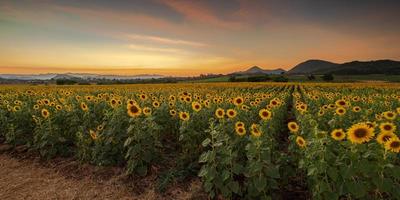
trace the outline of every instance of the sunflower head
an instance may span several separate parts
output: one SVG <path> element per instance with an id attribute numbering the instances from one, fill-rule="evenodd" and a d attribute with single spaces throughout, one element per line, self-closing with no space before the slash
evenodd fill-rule
<path id="1" fill-rule="evenodd" d="M 260 130 L 258 125 L 256 124 L 252 124 L 251 127 L 251 132 L 252 136 L 256 137 L 260 137 L 262 134 L 261 130 Z"/>
<path id="2" fill-rule="evenodd" d="M 95 131 L 91 130 L 89 130 L 89 133 L 92 139 L 95 140 L 97 139 L 97 133 Z"/>
<path id="3" fill-rule="evenodd" d="M 352 125 L 348 130 L 347 135 L 348 140 L 349 140 L 353 143 L 360 144 L 370 141 L 371 139 L 374 135 L 374 128 L 373 128 L 369 126 L 365 123 L 360 123 Z"/>
<path id="4" fill-rule="evenodd" d="M 234 105 L 239 106 L 243 104 L 244 102 L 243 98 L 241 97 L 237 97 L 233 99 L 233 103 Z"/>
<path id="5" fill-rule="evenodd" d="M 299 130 L 299 125 L 295 122 L 289 122 L 288 124 L 288 128 L 291 133 L 297 133 Z"/>
<path id="6" fill-rule="evenodd" d="M 387 111 L 383 113 L 383 117 L 388 120 L 394 120 L 396 118 L 397 114 L 395 112 L 389 111 Z"/>
<path id="7" fill-rule="evenodd" d="M 244 127 L 245 124 L 243 122 L 239 121 L 235 123 L 235 127 Z"/>
<path id="8" fill-rule="evenodd" d="M 394 138 L 398 138 L 394 133 L 388 132 L 382 132 L 379 134 L 378 135 L 376 139 L 379 144 L 383 144 L 390 140 L 390 139 Z"/>
<path id="9" fill-rule="evenodd" d="M 239 127 L 235 127 L 235 132 L 240 136 L 242 136 L 246 134 L 246 130 L 244 126 L 243 127 L 241 126 Z"/>
<path id="10" fill-rule="evenodd" d="M 179 118 L 183 121 L 187 121 L 191 118 L 190 117 L 189 113 L 185 112 L 180 112 L 179 114 Z"/>
<path id="11" fill-rule="evenodd" d="M 195 112 L 199 112 L 201 110 L 202 106 L 200 103 L 196 102 L 192 102 L 192 108 Z"/>
<path id="12" fill-rule="evenodd" d="M 391 122 L 384 122 L 380 124 L 379 127 L 382 133 L 383 132 L 387 132 L 391 133 L 395 132 L 396 128 L 396 125 Z"/>
<path id="13" fill-rule="evenodd" d="M 300 136 L 297 136 L 296 138 L 296 142 L 299 147 L 302 148 L 306 147 L 307 144 L 304 138 Z"/>
<path id="14" fill-rule="evenodd" d="M 82 110 L 86 112 L 87 110 L 88 112 L 88 106 L 83 102 L 81 102 L 80 106 Z"/>
<path id="15" fill-rule="evenodd" d="M 342 130 L 344 129 L 334 129 L 331 133 L 331 137 L 336 140 L 339 141 L 343 140 L 346 136 L 346 133 Z"/>
<path id="16" fill-rule="evenodd" d="M 399 153 L 400 151 L 400 140 L 397 138 L 392 138 L 390 139 L 386 142 L 384 146 L 387 151 L 391 151 L 397 153 Z"/>
<path id="17" fill-rule="evenodd" d="M 226 113 L 229 118 L 233 118 L 236 117 L 237 114 L 236 110 L 232 109 L 228 109 Z"/>
<path id="18" fill-rule="evenodd" d="M 361 110 L 362 109 L 358 106 L 355 106 L 352 108 L 353 112 L 360 112 Z"/>
<path id="19" fill-rule="evenodd" d="M 171 116 L 176 116 L 177 112 L 174 110 L 170 110 L 169 112 Z"/>
<path id="20" fill-rule="evenodd" d="M 272 115 L 272 114 L 269 110 L 265 109 L 261 109 L 259 112 L 259 116 L 262 118 L 260 119 L 267 120 L 271 119 Z"/>
<path id="21" fill-rule="evenodd" d="M 215 115 L 216 117 L 220 119 L 224 117 L 225 113 L 225 112 L 222 108 L 218 108 L 217 110 L 216 108 Z"/>
<path id="22" fill-rule="evenodd" d="M 41 113 L 44 118 L 48 118 L 50 116 L 50 112 L 46 109 L 42 109 Z"/>
<path id="23" fill-rule="evenodd" d="M 150 116 L 152 112 L 151 108 L 147 107 L 144 107 L 143 110 L 143 114 L 147 116 Z"/>
<path id="24" fill-rule="evenodd" d="M 127 112 L 130 117 L 135 117 L 140 116 L 140 115 L 142 111 L 142 109 L 136 104 L 130 105 L 132 104 L 128 104 L 127 107 Z"/>
<path id="25" fill-rule="evenodd" d="M 346 113 L 346 109 L 342 107 L 338 107 L 340 108 L 337 108 L 335 112 L 336 112 L 337 115 L 341 116 L 345 114 Z"/>

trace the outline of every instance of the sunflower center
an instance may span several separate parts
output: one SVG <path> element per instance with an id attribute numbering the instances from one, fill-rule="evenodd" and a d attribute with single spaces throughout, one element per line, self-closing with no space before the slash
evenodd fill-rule
<path id="1" fill-rule="evenodd" d="M 391 143 L 390 146 L 392 148 L 399 148 L 400 146 L 400 142 L 399 141 L 395 141 Z"/>
<path id="2" fill-rule="evenodd" d="M 131 112 L 133 113 L 137 113 L 139 111 L 137 107 L 136 106 L 132 106 L 130 109 Z"/>
<path id="3" fill-rule="evenodd" d="M 337 137 L 341 137 L 342 133 L 340 132 L 336 132 L 335 135 Z"/>
<path id="4" fill-rule="evenodd" d="M 267 118 L 268 114 L 267 112 L 263 112 L 262 114 L 265 118 L 266 116 Z"/>
<path id="5" fill-rule="evenodd" d="M 393 128 L 389 125 L 385 125 L 384 128 L 386 130 L 391 130 Z"/>
<path id="6" fill-rule="evenodd" d="M 358 138 L 362 138 L 366 136 L 367 134 L 367 130 L 362 128 L 358 129 L 357 128 L 354 132 L 354 135 Z"/>
<path id="7" fill-rule="evenodd" d="M 296 129 L 296 125 L 292 124 L 291 127 L 292 129 Z"/>
<path id="8" fill-rule="evenodd" d="M 381 139 L 386 142 L 387 141 L 392 138 L 390 135 L 386 135 Z"/>

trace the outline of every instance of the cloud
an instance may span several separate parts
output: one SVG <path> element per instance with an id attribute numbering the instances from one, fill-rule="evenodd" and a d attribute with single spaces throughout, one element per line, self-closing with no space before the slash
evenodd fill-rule
<path id="1" fill-rule="evenodd" d="M 130 34 L 129 35 L 128 33 L 127 38 L 137 40 L 143 40 L 150 41 L 158 43 L 174 45 L 185 45 L 189 46 L 200 47 L 206 46 L 208 45 L 203 43 L 197 42 L 184 40 L 167 38 L 163 37 L 146 35 Z"/>
<path id="2" fill-rule="evenodd" d="M 199 22 L 204 24 L 211 25 L 224 28 L 231 28 L 235 29 L 242 28 L 243 24 L 238 21 L 221 19 L 216 14 L 211 8 L 212 7 L 201 1 L 185 1 L 165 0 L 161 0 L 162 3 L 172 8 L 177 12 L 181 14 L 187 19 L 193 21 Z"/>
<path id="3" fill-rule="evenodd" d="M 144 45 L 143 45 L 132 44 L 128 45 L 128 48 L 133 50 L 144 51 L 156 52 L 171 53 L 189 53 L 186 51 L 181 49 L 169 48 L 162 48 L 146 46 Z"/>

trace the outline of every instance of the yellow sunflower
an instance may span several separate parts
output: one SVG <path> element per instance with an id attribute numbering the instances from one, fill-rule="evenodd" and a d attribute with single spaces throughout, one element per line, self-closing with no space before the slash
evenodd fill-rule
<path id="1" fill-rule="evenodd" d="M 358 106 L 355 106 L 352 108 L 353 112 L 360 112 L 361 110 L 362 109 Z"/>
<path id="2" fill-rule="evenodd" d="M 257 124 L 252 124 L 251 127 L 251 134 L 255 137 L 260 137 L 262 133 Z"/>
<path id="3" fill-rule="evenodd" d="M 235 123 L 235 127 L 244 127 L 244 123 L 240 121 L 239 121 Z"/>
<path id="4" fill-rule="evenodd" d="M 104 129 L 104 125 L 101 124 L 97 126 L 97 130 L 100 131 L 102 131 Z"/>
<path id="5" fill-rule="evenodd" d="M 232 109 L 228 109 L 226 113 L 229 118 L 233 118 L 236 117 L 237 114 L 236 110 Z"/>
<path id="6" fill-rule="evenodd" d="M 397 138 L 392 138 L 386 142 L 384 147 L 385 147 L 386 150 L 391 151 L 397 153 L 399 153 L 400 151 L 400 140 Z"/>
<path id="7" fill-rule="evenodd" d="M 95 140 L 97 139 L 97 133 L 95 131 L 91 130 L 89 130 L 89 133 L 92 139 Z"/>
<path id="8" fill-rule="evenodd" d="M 127 107 L 127 112 L 130 117 L 136 117 L 141 115 L 142 109 L 136 104 L 130 105 L 132 104 L 128 104 Z"/>
<path id="9" fill-rule="evenodd" d="M 160 103 L 158 101 L 154 101 L 152 104 L 154 108 L 158 108 L 160 105 Z"/>
<path id="10" fill-rule="evenodd" d="M 177 112 L 174 110 L 170 110 L 169 112 L 171 116 L 176 116 Z"/>
<path id="11" fill-rule="evenodd" d="M 395 132 L 396 128 L 396 125 L 390 122 L 384 122 L 380 124 L 379 127 L 382 133 L 383 132 L 391 132 L 391 133 Z"/>
<path id="12" fill-rule="evenodd" d="M 80 106 L 82 110 L 86 112 L 87 110 L 88 112 L 88 106 L 83 102 L 81 102 Z"/>
<path id="13" fill-rule="evenodd" d="M 42 109 L 41 113 L 44 118 L 48 118 L 50 116 L 50 112 L 46 109 Z"/>
<path id="14" fill-rule="evenodd" d="M 150 116 L 152 112 L 151 108 L 147 107 L 144 107 L 143 110 L 143 114 L 147 116 Z"/>
<path id="15" fill-rule="evenodd" d="M 180 112 L 179 115 L 180 119 L 184 121 L 188 121 L 190 118 L 190 117 L 189 113 L 185 112 Z"/>
<path id="16" fill-rule="evenodd" d="M 347 136 L 348 140 L 349 140 L 353 143 L 362 144 L 362 143 L 370 141 L 371 139 L 374 135 L 374 128 L 373 128 L 369 126 L 365 123 L 358 123 L 353 125 L 348 129 Z"/>
<path id="17" fill-rule="evenodd" d="M 346 113 L 346 109 L 342 107 L 338 107 L 340 108 L 337 108 L 335 112 L 336 112 L 337 115 L 341 116 L 345 114 Z"/>
<path id="18" fill-rule="evenodd" d="M 244 102 L 243 98 L 241 97 L 237 97 L 233 99 L 233 103 L 234 105 L 239 106 L 243 104 Z"/>
<path id="19" fill-rule="evenodd" d="M 245 127 L 236 127 L 235 129 L 236 133 L 240 136 L 242 136 L 246 134 L 246 130 Z"/>
<path id="20" fill-rule="evenodd" d="M 376 139 L 379 144 L 383 144 L 387 142 L 389 140 L 393 138 L 397 138 L 397 137 L 394 133 L 388 132 L 382 132 L 379 134 L 378 135 Z"/>
<path id="21" fill-rule="evenodd" d="M 216 117 L 220 119 L 224 117 L 225 113 L 225 112 L 222 108 L 218 108 L 217 110 L 216 108 L 215 115 Z"/>
<path id="22" fill-rule="evenodd" d="M 302 148 L 306 147 L 307 144 L 304 138 L 300 136 L 297 136 L 296 141 L 297 145 Z"/>
<path id="23" fill-rule="evenodd" d="M 198 112 L 202 109 L 202 105 L 200 103 L 196 102 L 192 102 L 192 109 L 197 112 Z"/>
<path id="24" fill-rule="evenodd" d="M 348 106 L 348 102 L 347 101 L 343 99 L 340 99 L 335 102 L 336 106 L 340 107 L 344 107 Z"/>
<path id="25" fill-rule="evenodd" d="M 387 111 L 383 113 L 383 117 L 388 120 L 394 120 L 395 119 L 397 114 L 395 112 L 389 111 Z"/>
<path id="26" fill-rule="evenodd" d="M 260 119 L 267 120 L 271 119 L 272 115 L 270 111 L 266 109 L 261 109 L 259 112 L 259 116 L 262 118 Z"/>
<path id="27" fill-rule="evenodd" d="M 288 128 L 291 133 L 297 133 L 299 129 L 299 125 L 295 122 L 289 122 L 288 124 Z"/>
<path id="28" fill-rule="evenodd" d="M 344 129 L 334 129 L 331 133 L 331 137 L 336 140 L 339 141 L 343 140 L 346 136 L 346 133 L 342 130 Z"/>

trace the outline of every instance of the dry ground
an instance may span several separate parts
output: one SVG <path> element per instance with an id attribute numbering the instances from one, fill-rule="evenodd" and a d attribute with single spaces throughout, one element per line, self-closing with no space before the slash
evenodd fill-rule
<path id="1" fill-rule="evenodd" d="M 78 163 L 71 159 L 62 158 L 44 162 L 37 158 L 30 156 L 27 158 L 11 152 L 0 152 L 0 199 L 5 199 L 9 200 L 16 199 L 36 199 L 40 200 L 51 199 L 148 199 L 203 199 L 205 196 L 198 196 L 194 193 L 199 193 L 200 189 L 200 185 L 197 180 L 187 184 L 187 188 L 177 187 L 172 187 L 163 194 L 156 193 L 154 189 L 154 177 L 149 177 L 135 181 L 134 178 L 125 176 L 121 168 L 113 167 L 102 168 Z"/>

